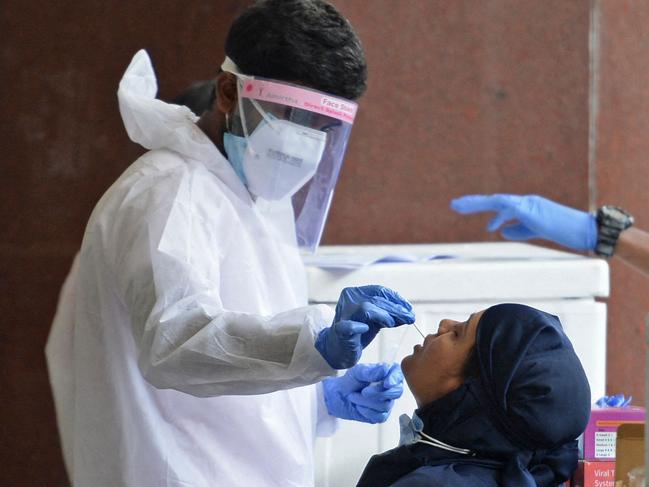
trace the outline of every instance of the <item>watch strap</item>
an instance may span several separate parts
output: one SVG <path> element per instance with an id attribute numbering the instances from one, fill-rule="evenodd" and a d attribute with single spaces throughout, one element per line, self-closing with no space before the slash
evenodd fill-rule
<path id="1" fill-rule="evenodd" d="M 610 257 L 614 254 L 616 245 L 621 232 L 633 225 L 634 220 L 632 215 L 621 208 L 609 205 L 604 205 L 598 209 L 596 219 L 598 232 L 595 253 L 600 256 L 606 257 Z"/>

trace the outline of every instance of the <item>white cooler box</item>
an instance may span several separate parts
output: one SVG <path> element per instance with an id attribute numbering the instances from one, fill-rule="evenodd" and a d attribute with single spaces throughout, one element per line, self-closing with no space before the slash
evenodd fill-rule
<path id="1" fill-rule="evenodd" d="M 587 374 L 594 400 L 605 394 L 606 346 L 606 304 L 595 301 L 595 297 L 606 297 L 609 292 L 608 264 L 603 260 L 521 243 L 469 243 L 453 244 L 378 246 L 321 246 L 316 257 L 306 257 L 309 282 L 309 298 L 311 303 L 325 303 L 334 306 L 343 287 L 379 284 L 396 290 L 413 304 L 417 318 L 417 324 L 424 334 L 436 332 L 439 321 L 444 318 L 465 320 L 470 313 L 498 303 L 514 302 L 527 304 L 559 316 L 566 332 L 571 340 Z M 341 421 L 341 427 L 333 437 L 318 439 L 316 446 L 316 487 L 343 487 L 355 485 L 370 456 L 397 446 L 399 435 L 398 417 L 403 413 L 411 414 L 417 405 L 406 386 L 402 399 L 398 400 L 388 421 L 380 425 L 370 425 L 349 421 Z M 405 326 L 389 330 L 382 330 L 363 355 L 361 362 L 400 362 L 403 357 L 412 353 L 413 346 L 423 340 L 414 327 Z M 389 255 L 392 262 L 363 265 Z"/>

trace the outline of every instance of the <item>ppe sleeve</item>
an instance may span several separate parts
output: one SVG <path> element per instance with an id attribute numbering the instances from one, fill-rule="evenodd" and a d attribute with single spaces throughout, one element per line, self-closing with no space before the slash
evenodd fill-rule
<path id="1" fill-rule="evenodd" d="M 157 388 L 170 388 L 196 396 L 241 395 L 265 393 L 315 383 L 335 373 L 314 347 L 314 339 L 321 329 L 331 324 L 333 310 L 325 305 L 307 306 L 269 316 L 230 311 L 224 308 L 220 298 L 219 254 L 225 251 L 217 245 L 225 239 L 212 236 L 214 212 L 210 214 L 210 226 L 201 216 L 201 212 L 183 200 L 166 201 L 154 211 L 137 210 L 137 206 L 155 204 L 155 196 L 138 198 L 139 203 L 121 211 L 114 235 L 116 251 L 114 265 L 118 290 L 130 317 L 138 355 L 138 365 L 145 379 Z M 131 213 L 145 216 L 131 218 Z"/>

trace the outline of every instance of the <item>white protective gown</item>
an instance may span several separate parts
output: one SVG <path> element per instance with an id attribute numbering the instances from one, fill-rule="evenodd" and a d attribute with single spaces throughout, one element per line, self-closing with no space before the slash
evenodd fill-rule
<path id="1" fill-rule="evenodd" d="M 227 161 L 194 123 L 196 118 L 188 109 L 153 99 L 158 88 L 148 56 L 140 50 L 123 77 L 118 94 L 122 116 L 131 138 L 151 150 L 132 164 L 99 201 L 86 228 L 82 246 L 65 283 L 46 350 L 67 469 L 74 486 L 195 487 L 309 486 L 313 484 L 313 446 L 316 433 L 331 433 L 335 422 L 326 412 L 317 381 L 335 373 L 312 345 L 319 330 L 331 323 L 333 311 L 325 306 L 307 306 L 305 273 L 294 239 L 291 205 L 254 202 Z"/>

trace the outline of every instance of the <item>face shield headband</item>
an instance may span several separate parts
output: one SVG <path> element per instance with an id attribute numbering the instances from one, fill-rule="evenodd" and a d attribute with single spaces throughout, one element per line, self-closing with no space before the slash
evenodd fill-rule
<path id="1" fill-rule="evenodd" d="M 357 103 L 293 84 L 244 75 L 230 59 L 226 58 L 222 70 L 237 75 L 238 106 L 229 118 L 228 139 L 237 139 L 237 143 L 226 144 L 226 151 L 233 166 L 254 196 L 271 201 L 291 198 L 294 213 L 297 242 L 302 249 L 315 252 L 321 238 L 357 109 Z"/>

